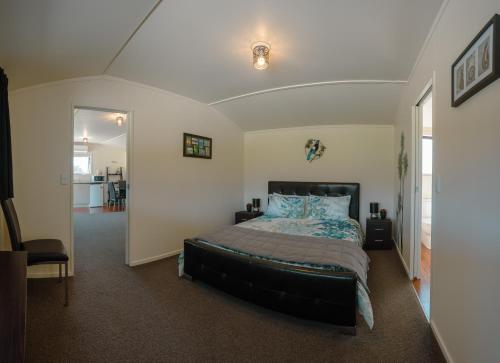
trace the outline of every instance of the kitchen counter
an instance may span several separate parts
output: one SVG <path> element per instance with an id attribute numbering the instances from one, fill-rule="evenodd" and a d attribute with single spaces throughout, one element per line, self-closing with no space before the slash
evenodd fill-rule
<path id="1" fill-rule="evenodd" d="M 101 206 L 107 203 L 108 199 L 108 182 L 102 181 L 73 181 L 73 205 L 76 207 L 92 207 Z M 111 181 L 116 189 L 120 181 Z"/>
<path id="2" fill-rule="evenodd" d="M 109 183 L 105 181 L 99 182 L 100 181 L 95 182 L 89 181 L 91 182 L 73 182 L 73 184 L 81 184 L 85 185 L 98 184 L 105 184 Z M 112 183 L 117 184 L 120 182 L 118 181 L 111 181 Z"/>
<path id="3" fill-rule="evenodd" d="M 83 184 L 87 185 L 96 184 L 103 184 L 108 182 L 73 182 L 73 184 Z"/>

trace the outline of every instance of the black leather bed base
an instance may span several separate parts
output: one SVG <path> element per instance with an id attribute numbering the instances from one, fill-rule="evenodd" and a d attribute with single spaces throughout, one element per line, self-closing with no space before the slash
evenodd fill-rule
<path id="1" fill-rule="evenodd" d="M 215 248 L 194 240 L 186 239 L 184 243 L 184 272 L 194 280 L 199 280 L 218 288 L 232 295 L 271 309 L 299 317 L 333 324 L 344 327 L 354 328 L 356 324 L 356 278 L 354 273 L 348 272 L 341 273 L 286 265 L 239 255 Z M 344 331 L 350 334 L 356 333 L 353 329 Z"/>

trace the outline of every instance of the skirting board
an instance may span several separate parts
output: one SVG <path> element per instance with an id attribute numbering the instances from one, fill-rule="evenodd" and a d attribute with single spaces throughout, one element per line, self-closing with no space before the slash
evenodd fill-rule
<path id="1" fill-rule="evenodd" d="M 181 253 L 183 249 L 178 249 L 180 250 L 176 250 L 162 254 L 159 255 L 133 261 L 130 262 L 129 265 L 131 267 L 140 265 L 152 262 L 159 260 L 177 255 Z"/>
<path id="2" fill-rule="evenodd" d="M 410 273 L 410 272 L 399 249 L 397 245 L 395 243 L 395 248 L 398 253 L 399 256 L 403 266 L 406 272 L 409 279 L 411 280 Z"/>
<path id="3" fill-rule="evenodd" d="M 177 255 L 181 253 L 183 249 L 178 249 L 180 250 L 175 250 L 170 252 L 155 256 L 151 257 L 130 262 L 129 266 L 131 267 L 140 265 L 152 262 L 159 260 Z M 28 272 L 27 278 L 56 278 L 59 276 L 58 272 L 51 272 L 47 273 L 45 272 Z M 73 272 L 69 270 L 69 276 L 73 276 Z M 64 271 L 63 274 L 64 277 Z"/>
<path id="4" fill-rule="evenodd" d="M 431 319 L 430 323 L 431 329 L 434 335 L 443 354 L 445 358 L 448 363 L 454 363 L 454 361 L 451 356 L 440 334 L 438 329 L 435 324 L 433 320 Z"/>
<path id="5" fill-rule="evenodd" d="M 445 359 L 448 363 L 454 363 L 454 361 L 448 351 L 436 326 L 434 322 L 431 317 L 429 322 L 431 329 L 436 340 Z M 425 313 L 423 305 L 421 304 L 419 296 L 415 288 L 412 285 L 412 289 L 418 301 L 418 304 L 420 307 L 425 318 Z M 404 265 L 404 260 L 403 263 Z"/>

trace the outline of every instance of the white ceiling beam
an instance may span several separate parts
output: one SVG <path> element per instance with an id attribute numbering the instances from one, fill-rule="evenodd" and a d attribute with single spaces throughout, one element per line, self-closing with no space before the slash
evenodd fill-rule
<path id="1" fill-rule="evenodd" d="M 134 30 L 121 47 L 108 64 L 102 73 L 103 74 L 105 74 L 112 65 L 117 58 L 122 52 L 129 43 L 131 40 L 139 30 L 153 13 L 156 10 L 163 0 L 157 0 L 157 1 L 150 11 L 149 11 L 143 19 Z"/>
<path id="2" fill-rule="evenodd" d="M 239 99 L 263 94 L 280 91 L 294 89 L 310 87 L 318 87 L 330 85 L 360 84 L 405 84 L 409 81 L 405 80 L 340 80 L 338 81 L 330 81 L 307 83 L 297 84 L 285 86 L 266 89 L 248 93 L 235 96 L 208 103 L 211 106 Z"/>

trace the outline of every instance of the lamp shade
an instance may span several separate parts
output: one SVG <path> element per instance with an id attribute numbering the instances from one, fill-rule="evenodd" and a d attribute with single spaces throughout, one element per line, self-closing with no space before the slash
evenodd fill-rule
<path id="1" fill-rule="evenodd" d="M 267 69 L 269 65 L 270 51 L 270 45 L 264 42 L 257 42 L 252 45 L 253 60 L 254 68 L 259 70 L 263 70 Z"/>
<path id="2" fill-rule="evenodd" d="M 370 213 L 378 213 L 379 211 L 379 203 L 377 202 L 371 202 L 370 205 Z"/>
<path id="3" fill-rule="evenodd" d="M 253 208 L 257 208 L 256 209 L 260 208 L 260 198 L 253 198 L 252 201 Z"/>

